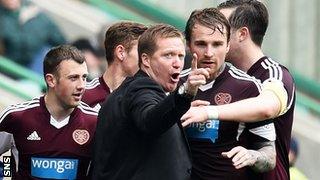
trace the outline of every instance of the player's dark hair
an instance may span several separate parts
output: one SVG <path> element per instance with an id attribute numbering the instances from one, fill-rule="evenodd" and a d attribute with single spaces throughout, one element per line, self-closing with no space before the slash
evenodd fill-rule
<path id="1" fill-rule="evenodd" d="M 227 42 L 229 42 L 230 36 L 230 26 L 228 22 L 228 21 L 223 14 L 219 12 L 216 8 L 207 8 L 200 10 L 196 10 L 192 12 L 186 24 L 185 30 L 185 34 L 187 42 L 190 42 L 192 35 L 192 31 L 195 25 L 198 24 L 210 28 L 214 31 L 218 30 L 220 32 L 224 35 L 224 29 L 226 29 Z"/>
<path id="2" fill-rule="evenodd" d="M 249 1 L 252 1 L 250 0 L 227 0 L 227 1 L 220 3 L 217 7 L 218 10 L 222 9 L 231 8 L 235 8 Z"/>
<path id="3" fill-rule="evenodd" d="M 125 47 L 128 53 L 131 49 L 133 45 L 133 41 L 138 40 L 138 39 L 143 32 L 147 30 L 146 26 L 142 24 L 134 22 L 119 22 L 109 27 L 105 34 L 105 40 L 104 42 L 106 54 L 106 59 L 109 65 L 113 62 L 114 56 L 114 52 L 115 48 L 119 45 L 121 45 Z"/>
<path id="4" fill-rule="evenodd" d="M 235 9 L 230 16 L 229 19 L 230 24 L 233 29 L 238 29 L 242 27 L 247 27 L 249 30 L 250 36 L 252 40 L 256 45 L 261 46 L 265 34 L 268 26 L 269 18 L 268 11 L 265 5 L 257 0 L 229 0 L 220 4 L 217 9 L 235 8 Z"/>
<path id="5" fill-rule="evenodd" d="M 51 49 L 46 55 L 43 62 L 43 70 L 44 76 L 47 74 L 53 74 L 58 75 L 58 71 L 60 63 L 63 61 L 68 60 L 72 60 L 80 64 L 84 63 L 85 61 L 85 57 L 82 52 L 75 47 L 70 45 L 61 45 Z"/>

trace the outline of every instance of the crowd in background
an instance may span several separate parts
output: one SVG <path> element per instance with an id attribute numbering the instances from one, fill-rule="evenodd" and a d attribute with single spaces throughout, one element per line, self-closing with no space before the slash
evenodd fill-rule
<path id="1" fill-rule="evenodd" d="M 69 43 L 63 33 L 53 20 L 37 6 L 31 2 L 26 0 L 0 0 L 0 27 L 2 27 L 0 31 L 0 55 L 5 57 L 22 66 L 32 70 L 42 75 L 42 62 L 43 58 L 50 48 L 58 45 L 67 43 L 75 45 L 78 48 L 84 51 L 86 57 L 91 79 L 100 75 L 104 67 L 102 59 L 104 58 L 103 50 L 101 51 L 102 46 L 97 45 L 96 47 L 94 44 L 95 38 L 91 39 L 81 38 Z"/>

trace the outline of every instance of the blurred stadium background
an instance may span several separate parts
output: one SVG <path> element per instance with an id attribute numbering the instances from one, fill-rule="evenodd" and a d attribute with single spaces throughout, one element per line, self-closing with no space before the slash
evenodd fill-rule
<path id="1" fill-rule="evenodd" d="M 297 96 L 295 117 L 293 131 L 293 135 L 298 139 L 300 146 L 300 155 L 297 161 L 297 167 L 311 179 L 319 179 L 320 175 L 319 169 L 320 163 L 320 73 L 320 61 L 316 58 L 320 57 L 320 1 L 316 0 L 295 0 L 264 0 L 269 9 L 270 17 L 270 23 L 263 46 L 264 51 L 275 60 L 286 65 L 294 76 L 297 89 Z M 86 38 L 92 40 L 96 45 L 104 39 L 100 32 L 105 32 L 106 27 L 114 22 L 121 20 L 132 20 L 148 24 L 160 22 L 171 24 L 183 30 L 187 18 L 194 9 L 215 6 L 224 0 L 202 0 L 198 1 L 190 0 L 78 0 L 53 0 L 49 1 L 39 0 L 30 0 L 50 16 L 56 22 L 66 36 L 68 43 L 80 38 Z M 13 63 L 10 59 L 0 56 L 0 111 L 8 105 L 26 100 L 39 95 L 45 86 L 42 75 Z"/>

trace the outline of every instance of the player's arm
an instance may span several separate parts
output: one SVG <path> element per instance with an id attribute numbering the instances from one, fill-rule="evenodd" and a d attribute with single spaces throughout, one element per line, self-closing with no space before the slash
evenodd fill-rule
<path id="1" fill-rule="evenodd" d="M 13 138 L 12 134 L 10 134 L 6 132 L 0 132 L 0 155 L 11 149 L 11 148 L 13 145 Z"/>
<path id="2" fill-rule="evenodd" d="M 258 150 L 253 150 L 247 149 L 241 146 L 238 146 L 234 148 L 227 152 L 223 152 L 222 155 L 227 158 L 232 158 L 232 161 L 236 169 L 238 169 L 242 168 L 246 166 L 249 166 L 258 172 L 265 172 L 271 170 L 275 167 L 276 163 L 276 154 L 275 145 L 274 141 L 269 141 L 265 142 L 261 142 L 254 144 L 260 147 Z"/>
<path id="3" fill-rule="evenodd" d="M 0 112 L 0 155 L 11 149 L 12 145 L 13 147 L 14 145 L 13 135 L 7 132 L 8 127 L 7 129 L 6 123 L 10 120 L 10 114 L 6 113 L 8 109 L 10 109 L 11 106 L 7 107 L 7 108 Z"/>
<path id="4" fill-rule="evenodd" d="M 268 80 L 263 83 L 263 88 L 259 96 L 252 98 L 247 99 L 233 103 L 220 106 L 217 106 L 217 109 L 219 116 L 218 118 L 222 120 L 231 120 L 236 119 L 243 122 L 254 122 L 272 118 L 279 116 L 285 113 L 286 111 L 288 97 L 287 92 L 284 87 L 282 82 L 278 80 Z"/>
<path id="5" fill-rule="evenodd" d="M 183 125 L 186 126 L 193 122 L 203 122 L 209 119 L 217 119 L 227 121 L 251 122 L 255 122 L 276 117 L 284 114 L 287 110 L 287 103 L 288 97 L 287 92 L 284 87 L 281 81 L 277 80 L 273 80 L 264 82 L 262 92 L 256 97 L 246 99 L 228 104 L 221 105 L 217 106 L 209 105 L 211 106 L 194 106 L 180 119 L 183 121 Z M 205 105 L 205 103 L 197 102 L 197 105 L 201 104 Z"/>
<path id="6" fill-rule="evenodd" d="M 269 141 L 271 142 L 262 142 L 257 145 L 261 146 L 261 148 L 256 151 L 254 150 L 251 151 L 255 151 L 257 155 L 257 159 L 256 163 L 252 166 L 253 169 L 259 172 L 264 172 L 272 170 L 275 167 L 276 163 L 276 155 L 275 142 L 273 141 Z"/>

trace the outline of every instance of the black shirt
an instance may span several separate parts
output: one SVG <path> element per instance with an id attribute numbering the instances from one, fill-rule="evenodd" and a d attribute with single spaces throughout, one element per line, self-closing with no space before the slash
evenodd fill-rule
<path id="1" fill-rule="evenodd" d="M 111 94 L 103 104 L 99 113 L 95 141 L 93 172 L 93 179 L 106 179 L 110 180 L 114 179 L 155 180 L 171 180 L 182 180 L 189 179 L 191 165 L 188 146 L 180 122 L 181 116 L 189 109 L 191 100 L 176 93 L 166 96 L 163 88 L 154 81 L 143 71 L 139 71 L 134 77 L 127 78 L 118 89 Z"/>

